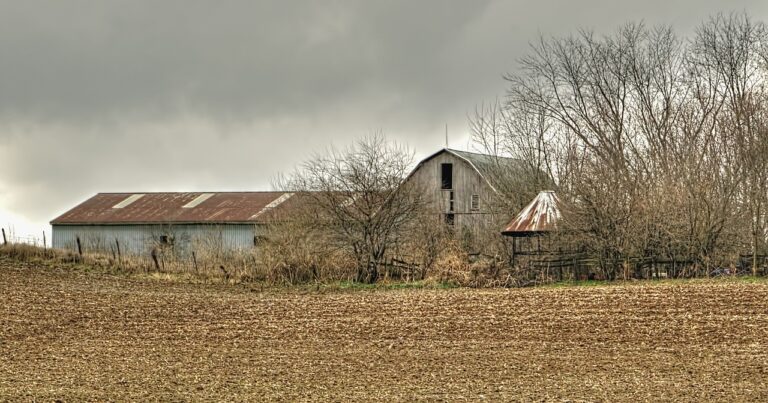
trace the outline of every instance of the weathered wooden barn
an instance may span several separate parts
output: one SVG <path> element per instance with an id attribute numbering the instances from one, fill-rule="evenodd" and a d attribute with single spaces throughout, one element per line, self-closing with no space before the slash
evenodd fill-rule
<path id="1" fill-rule="evenodd" d="M 445 223 L 456 228 L 467 229 L 476 234 L 483 232 L 498 233 L 493 229 L 497 222 L 494 199 L 500 196 L 493 183 L 493 176 L 501 168 L 508 172 L 510 167 L 519 166 L 520 161 L 513 159 L 445 148 L 427 157 L 418 164 L 406 180 L 412 182 L 429 195 L 436 209 L 440 214 Z"/>
<path id="2" fill-rule="evenodd" d="M 211 192 L 207 193 L 100 193 L 68 211 L 52 221 L 52 246 L 56 248 L 87 252 L 120 253 L 128 255 L 149 255 L 153 248 L 171 249 L 176 253 L 184 254 L 198 248 L 219 249 L 227 252 L 252 248 L 259 242 L 271 215 L 266 213 L 283 205 L 293 194 L 283 192 Z"/>

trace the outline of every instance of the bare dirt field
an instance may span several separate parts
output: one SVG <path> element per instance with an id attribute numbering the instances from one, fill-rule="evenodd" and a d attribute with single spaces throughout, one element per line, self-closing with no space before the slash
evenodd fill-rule
<path id="1" fill-rule="evenodd" d="M 343 292 L 291 291 L 262 291 L 246 287 L 165 282 L 64 269 L 37 267 L 0 258 L 0 400 L 337 400 L 473 400 L 574 401 L 679 400 L 768 401 L 768 285 L 737 281 L 703 281 L 611 286 L 501 290 L 399 290 Z"/>

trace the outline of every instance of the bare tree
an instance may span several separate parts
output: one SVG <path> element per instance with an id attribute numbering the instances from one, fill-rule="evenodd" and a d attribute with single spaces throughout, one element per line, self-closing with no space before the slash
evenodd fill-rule
<path id="1" fill-rule="evenodd" d="M 303 204 L 315 217 L 316 232 L 328 242 L 328 247 L 344 251 L 353 256 L 357 266 L 356 281 L 371 283 L 376 282 L 380 273 L 380 267 L 408 224 L 418 216 L 422 203 L 422 193 L 403 181 L 413 164 L 413 154 L 405 147 L 386 140 L 382 134 L 378 133 L 358 141 L 352 146 L 342 150 L 330 148 L 325 154 L 316 156 L 303 164 L 294 174 L 282 181 L 281 187 L 289 189 L 310 202 Z"/>
<path id="2" fill-rule="evenodd" d="M 354 276 L 355 261 L 345 250 L 332 246 L 328 241 L 325 227 L 317 223 L 316 211 L 311 206 L 312 200 L 298 195 L 294 195 L 278 208 L 270 210 L 264 218 L 269 224 L 256 239 L 257 247 L 257 258 L 263 272 L 259 274 L 271 283 L 296 284 L 314 281 L 329 281 L 348 280 Z"/>
<path id="3" fill-rule="evenodd" d="M 470 132 L 476 149 L 495 158 L 495 163 L 486 168 L 484 175 L 491 181 L 499 195 L 493 200 L 488 201 L 494 208 L 509 214 L 518 211 L 534 197 L 538 192 L 551 186 L 555 170 L 560 166 L 551 160 L 555 155 L 546 151 L 555 139 L 551 136 L 552 122 L 546 119 L 540 114 L 528 114 L 516 108 L 505 108 L 498 102 L 479 107 L 469 119 Z"/>
<path id="4" fill-rule="evenodd" d="M 750 217 L 752 260 L 753 274 L 757 271 L 757 257 L 766 237 L 765 206 L 768 195 L 768 139 L 766 115 L 768 109 L 766 82 L 768 71 L 765 64 L 767 55 L 768 31 L 763 23 L 755 23 L 745 15 L 736 14 L 726 15 L 721 14 L 710 19 L 698 29 L 692 52 L 699 69 L 712 85 L 712 92 L 722 100 L 723 111 L 718 117 L 717 128 L 723 137 L 731 138 L 732 157 L 735 161 L 729 161 L 726 166 L 742 163 L 740 194 L 736 197 L 742 202 L 744 211 Z"/>
<path id="5" fill-rule="evenodd" d="M 730 263 L 746 245 L 751 246 L 754 271 L 757 267 L 757 255 L 765 248 L 768 183 L 766 61 L 766 27 L 749 19 L 746 15 L 719 15 L 702 24 L 692 40 L 679 39 L 670 27 L 649 28 L 641 24 L 628 24 L 611 35 L 599 36 L 586 30 L 567 38 L 541 38 L 531 46 L 531 52 L 521 60 L 519 72 L 506 76 L 510 86 L 505 104 L 481 108 L 471 122 L 476 143 L 489 152 L 514 154 L 550 176 L 562 199 L 569 201 L 564 225 L 573 234 L 579 234 L 580 245 L 598 259 L 606 277 L 630 274 L 645 257 L 679 259 L 692 262 L 695 271 L 708 269 L 712 265 Z M 744 237 L 744 216 L 749 216 L 750 237 Z"/>

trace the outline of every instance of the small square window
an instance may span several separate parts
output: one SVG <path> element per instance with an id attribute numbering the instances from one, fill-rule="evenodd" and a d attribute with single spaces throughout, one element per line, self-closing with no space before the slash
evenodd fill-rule
<path id="1" fill-rule="evenodd" d="M 478 211 L 480 208 L 480 204 L 479 195 L 475 194 L 474 194 L 472 195 L 471 196 L 471 210 L 476 211 Z"/>
<path id="2" fill-rule="evenodd" d="M 172 245 L 173 243 L 173 239 L 171 236 L 167 235 L 160 235 L 159 240 L 160 244 L 163 245 Z"/>

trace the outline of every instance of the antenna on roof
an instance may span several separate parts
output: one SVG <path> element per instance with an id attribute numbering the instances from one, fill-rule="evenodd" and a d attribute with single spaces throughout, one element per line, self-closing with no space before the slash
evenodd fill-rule
<path id="1" fill-rule="evenodd" d="M 445 127 L 445 148 L 447 148 L 449 147 L 448 134 L 448 126 L 446 122 Z"/>

